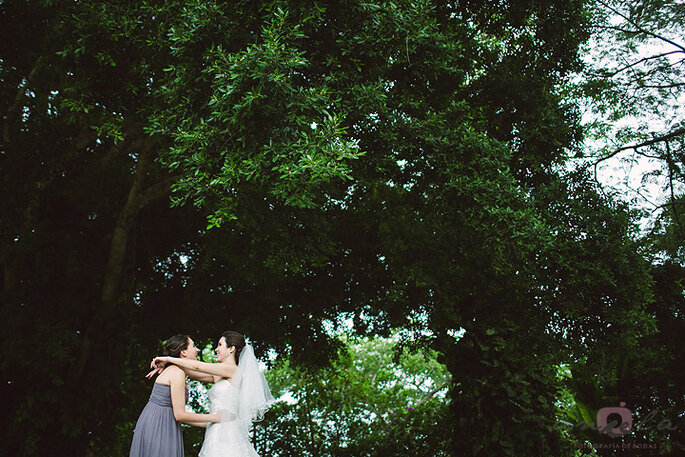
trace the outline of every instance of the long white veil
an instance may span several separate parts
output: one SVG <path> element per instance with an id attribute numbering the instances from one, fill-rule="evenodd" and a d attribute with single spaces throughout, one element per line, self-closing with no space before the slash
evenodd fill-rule
<path id="1" fill-rule="evenodd" d="M 231 380 L 231 390 L 224 398 L 222 406 L 222 422 L 234 422 L 239 427 L 241 432 L 247 435 L 252 426 L 253 422 L 264 420 L 264 414 L 275 400 L 271 393 L 267 382 L 260 368 L 251 345 L 247 344 L 241 352 L 238 362 L 238 367 Z"/>

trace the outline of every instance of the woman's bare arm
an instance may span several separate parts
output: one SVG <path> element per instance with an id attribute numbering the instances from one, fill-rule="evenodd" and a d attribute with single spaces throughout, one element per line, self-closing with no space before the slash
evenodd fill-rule
<path id="1" fill-rule="evenodd" d="M 213 383 L 217 382 L 220 378 L 217 376 L 211 375 L 197 371 L 191 370 L 184 370 L 187 376 L 194 380 L 202 382 Z M 145 377 L 149 379 L 156 375 L 159 375 L 164 370 L 164 366 L 157 366 L 151 370 Z"/>
<path id="2" fill-rule="evenodd" d="M 183 423 L 187 425 L 199 427 L 206 428 L 208 424 L 208 422 L 192 421 L 184 421 Z"/>
<path id="3" fill-rule="evenodd" d="M 160 357 L 157 357 L 152 361 L 151 368 L 155 368 L 158 364 L 165 363 L 171 363 L 186 370 L 196 371 L 202 373 L 216 376 L 220 378 L 231 378 L 235 372 L 236 366 L 225 363 L 209 363 L 193 360 L 173 357 L 164 356 Z"/>
<path id="4" fill-rule="evenodd" d="M 187 376 L 192 379 L 197 381 L 209 383 L 214 383 L 218 381 L 220 377 L 195 370 L 185 369 Z"/>
<path id="5" fill-rule="evenodd" d="M 174 369 L 169 374 L 172 407 L 175 420 L 179 422 L 220 422 L 220 413 L 206 414 L 191 413 L 185 410 L 185 373 L 180 369 Z"/>

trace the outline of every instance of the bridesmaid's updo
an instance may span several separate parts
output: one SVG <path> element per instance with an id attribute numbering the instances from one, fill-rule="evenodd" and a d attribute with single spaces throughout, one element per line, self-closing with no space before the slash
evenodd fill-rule
<path id="1" fill-rule="evenodd" d="M 246 346 L 245 338 L 240 333 L 233 331 L 227 331 L 222 334 L 222 336 L 225 340 L 227 348 L 228 347 L 234 346 L 236 349 L 234 353 L 234 357 L 236 365 L 239 363 L 239 357 L 242 350 Z"/>
<path id="2" fill-rule="evenodd" d="M 190 337 L 187 335 L 182 335 L 178 334 L 180 335 L 175 335 L 169 338 L 165 341 L 163 355 L 168 356 L 174 357 L 178 358 L 183 350 L 187 349 L 189 344 Z"/>

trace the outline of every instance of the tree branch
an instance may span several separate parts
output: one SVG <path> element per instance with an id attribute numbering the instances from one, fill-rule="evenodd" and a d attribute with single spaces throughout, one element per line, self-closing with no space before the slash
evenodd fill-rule
<path id="1" fill-rule="evenodd" d="M 644 88 L 657 89 L 670 89 L 674 88 L 683 87 L 685 86 L 685 83 L 674 83 L 662 85 L 638 84 L 640 89 Z"/>
<path id="2" fill-rule="evenodd" d="M 667 158 L 669 174 L 670 200 L 672 202 L 676 201 L 673 179 L 673 170 L 674 166 L 672 160 L 670 145 L 668 142 L 666 142 Z M 678 228 L 679 234 L 680 232 L 681 240 L 685 240 L 685 234 L 683 231 L 683 226 L 680 220 L 678 213 L 673 206 L 672 215 L 673 213 L 673 218 Z"/>
<path id="3" fill-rule="evenodd" d="M 115 307 L 118 288 L 125 260 L 125 253 L 129 235 L 139 208 L 143 184 L 149 167 L 153 163 L 154 153 L 151 143 L 147 141 L 139 155 L 133 181 L 126 202 L 119 215 L 114 229 L 110 246 L 110 252 L 103 280 L 102 297 L 102 306 L 98 314 L 105 319 Z"/>
<path id="4" fill-rule="evenodd" d="M 611 11 L 615 14 L 621 17 L 629 24 L 636 28 L 638 32 L 630 31 L 625 31 L 625 33 L 638 34 L 644 34 L 665 42 L 670 44 L 673 46 L 685 51 L 685 46 L 676 43 L 669 39 L 655 33 L 647 30 L 638 25 L 638 24 L 627 16 L 616 9 L 612 7 L 606 3 L 600 0 L 599 3 Z M 616 27 L 617 30 L 624 31 Z M 614 28 L 612 27 L 606 27 L 609 28 Z"/>
<path id="5" fill-rule="evenodd" d="M 666 142 L 678 136 L 685 134 L 685 127 L 683 127 L 675 130 L 664 135 L 656 137 L 641 143 L 632 145 L 625 146 L 618 148 L 609 154 L 605 156 L 600 158 L 595 162 L 595 166 L 600 163 L 613 157 L 619 153 L 626 150 L 633 149 L 637 150 L 638 148 L 645 147 L 653 145 L 657 143 Z"/>
<path id="6" fill-rule="evenodd" d="M 153 201 L 163 197 L 164 196 L 169 194 L 171 185 L 179 179 L 181 175 L 175 175 L 161 180 L 151 185 L 143 191 L 141 193 L 138 202 L 138 209 L 142 209 Z"/>
<path id="7" fill-rule="evenodd" d="M 676 51 L 672 51 L 656 55 L 650 56 L 645 57 L 634 62 L 626 65 L 622 67 L 611 72 L 607 72 L 605 76 L 610 78 L 615 76 L 620 73 L 639 64 L 647 61 L 656 59 L 677 53 L 681 53 L 685 52 L 685 51 L 677 50 Z"/>
<path id="8" fill-rule="evenodd" d="M 429 400 L 431 398 L 436 394 L 445 388 L 449 386 L 452 382 L 452 377 L 448 376 L 443 384 L 435 388 L 431 391 L 425 394 L 423 398 L 417 403 L 417 406 L 422 404 Z"/>

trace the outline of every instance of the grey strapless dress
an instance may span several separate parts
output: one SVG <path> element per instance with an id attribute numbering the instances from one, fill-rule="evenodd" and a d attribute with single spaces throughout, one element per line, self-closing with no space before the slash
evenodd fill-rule
<path id="1" fill-rule="evenodd" d="M 155 383 L 148 402 L 137 421 L 130 449 L 129 457 L 184 457 L 181 424 L 175 420 L 171 403 L 170 386 Z"/>

